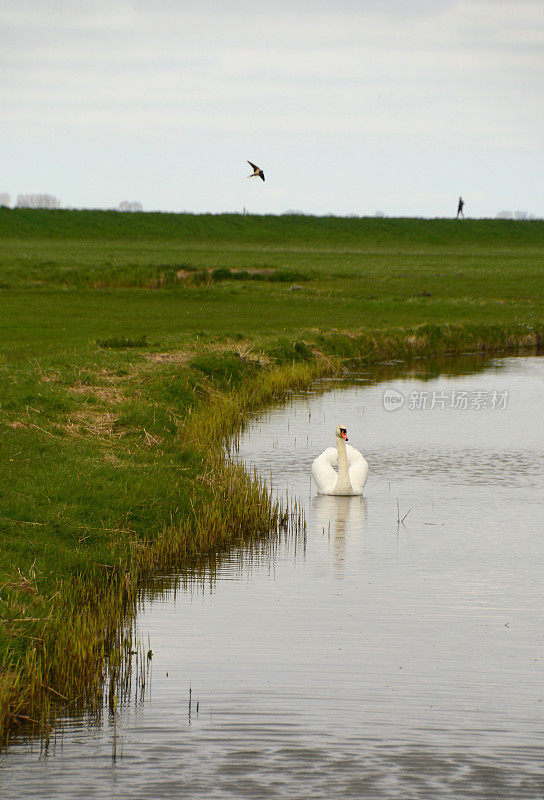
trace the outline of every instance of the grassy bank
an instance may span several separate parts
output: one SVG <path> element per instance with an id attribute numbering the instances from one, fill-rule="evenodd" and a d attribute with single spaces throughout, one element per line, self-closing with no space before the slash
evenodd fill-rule
<path id="1" fill-rule="evenodd" d="M 265 490 L 242 470 L 224 462 L 221 447 L 225 436 L 237 429 L 249 411 L 281 397 L 293 385 L 307 385 L 319 375 L 348 372 L 360 364 L 473 351 L 490 353 L 542 346 L 544 339 L 544 224 L 540 222 L 413 220 L 346 220 L 313 218 L 120 214 L 113 212 L 0 211 L 0 575 L 0 723 L 4 731 L 45 714 L 50 703 L 73 706 L 100 701 L 106 663 L 118 669 L 128 642 L 118 621 L 133 611 L 138 578 L 150 570 L 175 568 L 232 543 L 264 535 L 287 524 L 283 511 L 270 502 Z"/>

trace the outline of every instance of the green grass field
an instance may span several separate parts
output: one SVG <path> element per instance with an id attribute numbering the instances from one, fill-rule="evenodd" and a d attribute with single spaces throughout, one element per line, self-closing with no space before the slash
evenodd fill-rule
<path id="1" fill-rule="evenodd" d="M 342 359 L 367 361 L 540 344 L 544 341 L 544 221 L 361 219 L 222 215 L 122 214 L 115 212 L 28 211 L 0 209 L 0 650 L 4 677 L 0 684 L 1 724 L 21 722 L 43 704 L 44 686 L 73 699 L 84 695 L 93 681 L 82 665 L 94 657 L 97 671 L 107 648 L 102 637 L 118 620 L 126 577 L 227 543 L 253 528 L 263 533 L 276 517 L 259 515 L 264 498 L 239 476 L 226 473 L 211 442 L 237 426 L 245 410 L 279 395 L 295 382 L 306 383 L 315 375 L 341 369 Z M 121 603 L 112 605 L 108 625 L 89 623 L 114 586 Z M 194 509 L 210 508 L 204 527 L 195 523 Z M 231 517 L 225 513 L 225 497 L 234 498 Z M 64 643 L 62 664 L 55 641 Z"/>
<path id="2" fill-rule="evenodd" d="M 98 339 L 122 334 L 132 338 L 147 337 L 155 347 L 169 346 L 183 335 L 255 337 L 294 336 L 307 329 L 370 329 L 434 323 L 529 323 L 543 319 L 544 257 L 544 223 L 540 221 L 364 220 L 328 218 L 122 214 L 110 212 L 23 211 L 2 209 L 0 213 L 0 345 L 5 355 L 27 355 L 67 347 L 81 348 Z"/>

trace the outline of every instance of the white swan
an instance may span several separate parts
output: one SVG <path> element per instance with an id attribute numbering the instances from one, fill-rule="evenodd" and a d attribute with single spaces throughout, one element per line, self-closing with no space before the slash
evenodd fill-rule
<path id="1" fill-rule="evenodd" d="M 368 463 L 359 451 L 346 443 L 348 440 L 346 428 L 339 425 L 335 432 L 337 447 L 329 447 L 313 461 L 312 468 L 312 475 L 317 487 L 318 493 L 328 495 L 361 495 L 366 482 L 369 469 Z M 333 466 L 338 466 L 338 472 L 334 471 Z"/>

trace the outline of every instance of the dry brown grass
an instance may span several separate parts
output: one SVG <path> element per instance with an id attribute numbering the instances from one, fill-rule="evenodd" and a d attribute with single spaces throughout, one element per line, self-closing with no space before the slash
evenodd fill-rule
<path id="1" fill-rule="evenodd" d="M 120 437 L 124 433 L 114 426 L 119 416 L 112 412 L 92 407 L 88 407 L 72 414 L 71 416 L 62 427 L 63 431 L 69 435 L 79 437 L 86 436 L 90 436 L 102 438 L 107 438 L 115 436 Z"/>
<path id="2" fill-rule="evenodd" d="M 112 384 L 97 386 L 79 382 L 69 387 L 69 391 L 77 395 L 81 395 L 97 402 L 113 404 L 121 403 L 124 399 L 125 395 L 120 386 Z"/>

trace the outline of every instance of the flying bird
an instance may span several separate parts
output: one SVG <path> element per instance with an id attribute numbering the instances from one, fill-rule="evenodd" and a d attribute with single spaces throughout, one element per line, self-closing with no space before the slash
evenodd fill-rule
<path id="1" fill-rule="evenodd" d="M 265 180 L 264 172 L 259 167 L 248 160 L 248 162 L 254 171 L 253 172 L 248 178 L 255 177 L 260 177 L 264 182 Z"/>

